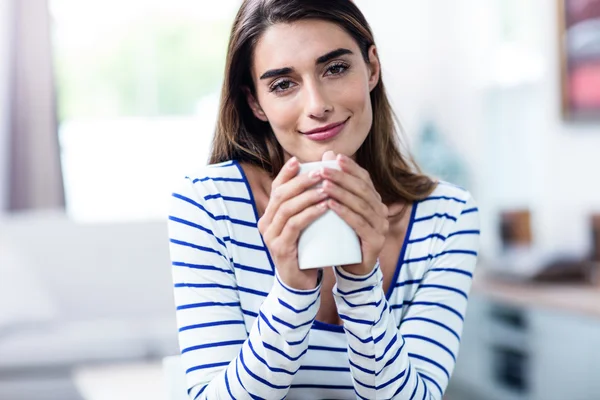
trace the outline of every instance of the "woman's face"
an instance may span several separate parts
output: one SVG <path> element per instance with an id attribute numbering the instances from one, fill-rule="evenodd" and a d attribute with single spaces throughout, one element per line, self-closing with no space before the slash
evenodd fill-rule
<path id="1" fill-rule="evenodd" d="M 256 90 L 255 97 L 248 93 L 248 101 L 256 117 L 264 121 L 268 121 L 284 151 L 286 160 L 294 155 L 302 162 L 319 161 L 325 151 L 330 150 L 352 157 L 363 143 L 372 125 L 372 112 L 370 92 L 377 84 L 379 77 L 379 64 L 374 45 L 369 51 L 370 65 L 365 62 L 358 45 L 350 35 L 336 24 L 318 20 L 306 20 L 288 24 L 276 24 L 266 30 L 256 45 L 253 59 L 252 74 Z"/>

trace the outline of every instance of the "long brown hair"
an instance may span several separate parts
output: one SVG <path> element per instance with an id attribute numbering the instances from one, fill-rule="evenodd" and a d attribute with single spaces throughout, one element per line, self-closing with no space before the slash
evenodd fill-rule
<path id="1" fill-rule="evenodd" d="M 263 32 L 270 26 L 279 23 L 290 23 L 306 19 L 318 19 L 335 23 L 351 35 L 360 47 L 364 60 L 369 63 L 368 50 L 374 43 L 372 31 L 364 16 L 351 0 L 244 0 L 233 24 L 227 54 L 224 83 L 222 89 L 218 120 L 209 163 L 217 163 L 233 159 L 261 167 L 273 177 L 278 174 L 284 163 L 284 153 L 269 124 L 256 118 L 249 107 L 243 88 L 247 88 L 254 94 L 255 90 L 250 69 L 254 49 Z M 387 97 L 381 75 L 379 81 L 370 94 L 373 113 L 373 122 L 368 136 L 356 153 L 356 162 L 369 172 L 376 189 L 386 204 L 394 203 L 400 200 L 409 201 L 421 200 L 429 195 L 437 184 L 421 172 L 410 155 L 404 156 L 401 152 L 395 116 Z"/>

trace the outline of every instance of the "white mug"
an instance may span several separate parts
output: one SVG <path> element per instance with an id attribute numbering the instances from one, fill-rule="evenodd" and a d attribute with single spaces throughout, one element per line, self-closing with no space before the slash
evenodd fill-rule
<path id="1" fill-rule="evenodd" d="M 342 265 L 357 264 L 362 262 L 362 254 L 359 239 L 354 230 L 339 216 L 333 210 L 329 209 L 300 233 L 298 245 L 298 261 L 300 270 Z M 321 161 L 301 164 L 299 174 L 305 174 L 323 167 L 340 170 L 337 160 L 331 161 Z"/>

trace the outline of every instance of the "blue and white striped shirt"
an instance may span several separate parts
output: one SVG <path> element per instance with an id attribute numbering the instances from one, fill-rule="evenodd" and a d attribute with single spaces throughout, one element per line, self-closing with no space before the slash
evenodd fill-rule
<path id="1" fill-rule="evenodd" d="M 441 399 L 455 365 L 479 243 L 478 209 L 468 192 L 447 183 L 439 183 L 430 197 L 415 203 L 394 276 L 386 294 L 383 289 L 379 265 L 367 276 L 354 276 L 335 268 L 337 281 L 333 293 L 343 327 L 314 320 L 320 301 L 320 286 L 313 290 L 301 291 L 289 288 L 278 279 L 273 262 L 257 227 L 258 216 L 249 184 L 239 163 L 233 161 L 206 167 L 186 179 L 173 195 L 169 220 L 170 247 L 181 352 L 187 375 L 188 391 L 191 399 L 352 399 Z"/>

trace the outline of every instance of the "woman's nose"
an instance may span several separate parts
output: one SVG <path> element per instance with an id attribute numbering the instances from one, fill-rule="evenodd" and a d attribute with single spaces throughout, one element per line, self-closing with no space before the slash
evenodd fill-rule
<path id="1" fill-rule="evenodd" d="M 306 105 L 307 115 L 312 118 L 321 119 L 323 118 L 333 110 L 333 106 L 327 96 L 325 91 L 323 87 L 314 83 L 306 85 L 307 95 L 307 103 Z"/>

